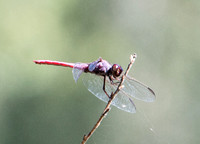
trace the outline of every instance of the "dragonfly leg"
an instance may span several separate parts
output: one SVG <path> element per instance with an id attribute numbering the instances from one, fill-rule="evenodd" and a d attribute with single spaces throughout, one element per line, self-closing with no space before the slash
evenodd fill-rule
<path id="1" fill-rule="evenodd" d="M 116 78 L 117 81 L 114 82 L 114 80 L 113 82 L 114 78 L 111 77 L 113 76 L 109 76 L 110 81 L 112 85 L 116 85 L 120 83 L 118 78 Z"/>
<path id="2" fill-rule="evenodd" d="M 105 89 L 106 79 L 106 74 L 104 77 L 103 90 L 108 97 L 109 99 L 110 97 L 106 91 Z"/>

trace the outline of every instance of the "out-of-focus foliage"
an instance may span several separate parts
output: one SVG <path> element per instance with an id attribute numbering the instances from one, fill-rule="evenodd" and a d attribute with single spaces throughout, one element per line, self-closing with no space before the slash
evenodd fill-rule
<path id="1" fill-rule="evenodd" d="M 27 1 L 23 0 L 2 0 L 0 4 L 0 106 L 0 144 L 7 144 L 73 144 L 80 143 L 83 136 L 91 129 L 106 105 L 86 90 L 80 79 L 76 85 L 71 75 L 71 69 L 58 67 L 35 65 L 32 61 L 36 59 L 47 59 L 71 62 L 90 62 L 95 60 L 100 56 L 112 63 L 118 63 L 125 69 L 129 61 L 130 54 L 137 53 L 138 57 L 131 71 L 131 75 L 154 89 L 157 95 L 156 103 L 146 103 L 135 100 L 137 114 L 130 114 L 113 107 L 93 136 L 88 142 L 88 144 L 106 143 L 125 144 L 135 143 L 140 144 L 161 144 L 178 144 L 199 143 L 200 127 L 199 80 L 200 68 L 199 64 L 200 56 L 200 1 L 196 0 L 185 1 L 181 0 L 145 1 L 129 0 L 125 1 L 115 0 L 75 0 L 51 0 L 47 1 L 31 0 Z M 154 133 L 149 129 L 153 127 Z"/>

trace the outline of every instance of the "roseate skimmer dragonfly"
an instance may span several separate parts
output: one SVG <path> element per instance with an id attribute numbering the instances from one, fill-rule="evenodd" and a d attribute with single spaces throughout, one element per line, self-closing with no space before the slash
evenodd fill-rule
<path id="1" fill-rule="evenodd" d="M 82 73 L 84 73 L 84 77 L 82 79 L 84 84 L 90 92 L 98 98 L 107 103 L 109 99 L 110 94 L 116 89 L 121 79 L 121 75 L 123 71 L 122 67 L 117 64 L 111 64 L 101 58 L 99 58 L 99 59 L 93 62 L 89 63 L 71 63 L 55 61 L 47 60 L 35 60 L 34 62 L 37 64 L 42 64 L 60 66 L 73 68 L 72 73 L 75 81 L 76 83 Z M 135 98 L 146 102 L 153 102 L 155 99 L 155 94 L 152 89 L 151 89 L 147 86 L 141 83 L 135 79 L 131 77 L 127 76 L 125 79 L 123 84 L 124 86 L 113 100 L 111 104 L 122 110 L 132 113 L 136 113 L 136 108 L 131 98 Z"/>

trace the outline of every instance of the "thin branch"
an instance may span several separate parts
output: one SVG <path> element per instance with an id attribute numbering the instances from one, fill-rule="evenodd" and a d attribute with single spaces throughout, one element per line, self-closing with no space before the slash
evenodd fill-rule
<path id="1" fill-rule="evenodd" d="M 122 77 L 120 82 L 117 88 L 114 93 L 112 92 L 110 96 L 110 98 L 103 112 L 98 120 L 92 129 L 88 134 L 89 135 L 84 135 L 83 139 L 81 144 L 85 144 L 87 141 L 95 131 L 98 127 L 103 119 L 107 114 L 110 110 L 110 106 L 113 100 L 118 93 L 123 87 L 123 84 L 124 80 L 128 73 L 131 67 L 135 61 L 135 60 L 137 56 L 138 55 L 134 54 L 130 56 L 130 62 L 123 76 Z"/>

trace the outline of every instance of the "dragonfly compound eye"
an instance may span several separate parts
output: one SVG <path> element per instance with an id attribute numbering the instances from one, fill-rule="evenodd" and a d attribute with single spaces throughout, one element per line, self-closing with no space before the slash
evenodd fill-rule
<path id="1" fill-rule="evenodd" d="M 116 77 L 120 76 L 123 70 L 122 67 L 117 64 L 113 64 L 112 69 L 112 73 L 114 77 Z"/>
<path id="2" fill-rule="evenodd" d="M 114 63 L 112 67 L 113 71 L 117 71 L 117 70 L 119 66 L 120 65 L 115 64 Z"/>

